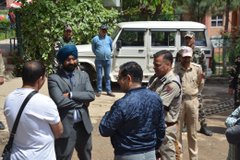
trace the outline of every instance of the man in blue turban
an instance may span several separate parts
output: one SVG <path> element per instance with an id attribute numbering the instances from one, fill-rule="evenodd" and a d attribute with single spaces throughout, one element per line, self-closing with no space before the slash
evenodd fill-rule
<path id="1" fill-rule="evenodd" d="M 49 94 L 56 104 L 61 118 L 64 129 L 64 133 L 60 138 L 55 140 L 55 147 L 57 159 L 60 160 L 71 159 L 74 148 L 75 148 L 78 154 L 78 158 L 81 160 L 91 160 L 92 141 L 91 134 L 93 128 L 90 120 L 88 108 L 90 102 L 94 100 L 95 96 L 94 91 L 90 82 L 88 74 L 84 71 L 79 70 L 77 67 L 78 61 L 77 63 L 78 54 L 77 49 L 75 45 L 66 45 L 60 49 L 57 55 L 57 59 L 61 65 L 56 74 L 50 75 L 48 79 L 48 84 Z"/>
<path id="2" fill-rule="evenodd" d="M 70 55 L 72 55 L 76 60 L 78 57 L 78 53 L 77 49 L 75 45 L 67 45 L 63 46 L 63 47 L 59 49 L 57 56 L 57 58 L 59 62 L 59 63 L 63 64 L 64 60 Z"/>

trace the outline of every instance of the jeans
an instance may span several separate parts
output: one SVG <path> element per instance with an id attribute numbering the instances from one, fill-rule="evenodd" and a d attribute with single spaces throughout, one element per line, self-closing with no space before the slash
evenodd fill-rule
<path id="1" fill-rule="evenodd" d="M 110 76 L 111 64 L 111 60 L 95 60 L 95 64 L 97 73 L 97 92 L 102 92 L 102 69 L 104 69 L 105 84 L 106 88 L 106 92 L 109 93 L 111 92 L 111 83 Z"/>
<path id="2" fill-rule="evenodd" d="M 136 154 L 130 155 L 115 155 L 114 160 L 156 160 L 155 150 L 153 151 L 151 151 L 143 153 Z"/>

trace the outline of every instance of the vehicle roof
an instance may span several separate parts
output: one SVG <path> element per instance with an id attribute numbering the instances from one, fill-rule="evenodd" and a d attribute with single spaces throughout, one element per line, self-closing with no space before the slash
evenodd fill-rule
<path id="1" fill-rule="evenodd" d="M 206 29 L 206 26 L 204 24 L 196 22 L 190 21 L 135 21 L 133 22 L 122 22 L 118 24 L 119 27 L 124 28 L 163 28 L 174 29 L 178 28 L 181 29 L 186 29 L 190 28 L 193 29 L 197 29 L 201 28 Z"/>

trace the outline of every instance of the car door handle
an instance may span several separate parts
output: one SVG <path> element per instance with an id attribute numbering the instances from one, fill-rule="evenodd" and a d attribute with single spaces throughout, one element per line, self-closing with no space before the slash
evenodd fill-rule
<path id="1" fill-rule="evenodd" d="M 139 50 L 137 51 L 139 52 L 143 52 L 145 50 L 141 49 Z"/>

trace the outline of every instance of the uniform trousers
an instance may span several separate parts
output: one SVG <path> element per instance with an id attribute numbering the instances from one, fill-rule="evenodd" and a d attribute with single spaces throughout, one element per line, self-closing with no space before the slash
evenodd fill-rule
<path id="1" fill-rule="evenodd" d="M 198 120 L 199 106 L 199 102 L 197 96 L 187 96 L 189 97 L 183 96 L 182 103 L 182 111 L 180 119 L 180 131 L 182 131 L 183 126 L 184 122 L 186 124 L 187 132 L 188 147 L 189 155 L 189 159 L 192 160 L 198 160 L 198 154 L 197 135 L 197 130 Z M 180 135 L 179 140 L 182 145 L 182 132 L 180 132 Z M 183 153 L 182 149 L 184 148 L 182 146 L 181 152 Z"/>
<path id="2" fill-rule="evenodd" d="M 167 127 L 166 130 L 165 136 L 163 141 L 159 150 L 161 155 L 161 160 L 174 160 L 178 159 L 180 158 L 176 158 L 180 156 L 178 150 L 179 152 L 179 145 L 178 147 L 179 141 L 178 143 L 178 138 L 177 138 L 179 134 L 179 127 L 177 123 L 175 124 Z"/>
<path id="3" fill-rule="evenodd" d="M 205 121 L 206 117 L 206 113 L 205 108 L 203 105 L 202 91 L 204 87 L 205 81 L 206 80 L 202 80 L 202 86 L 201 84 L 202 88 L 199 89 L 198 99 L 199 101 L 199 122 L 202 123 L 207 123 Z"/>

